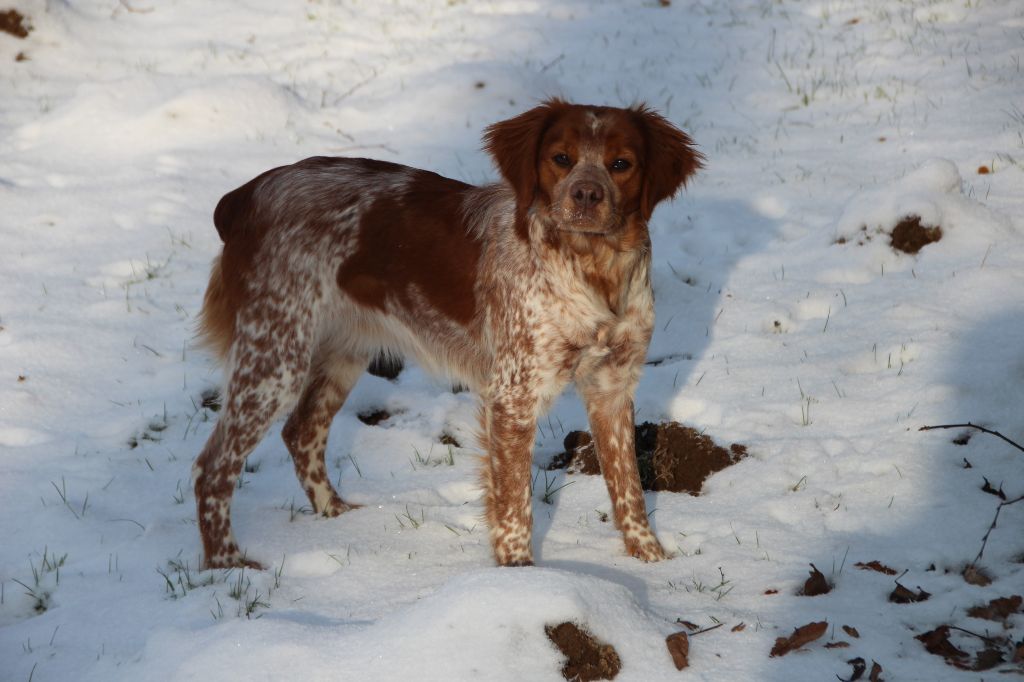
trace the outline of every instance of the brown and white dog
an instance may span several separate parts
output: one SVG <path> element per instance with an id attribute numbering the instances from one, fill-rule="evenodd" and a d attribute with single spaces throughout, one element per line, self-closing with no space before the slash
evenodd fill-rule
<path id="1" fill-rule="evenodd" d="M 350 509 L 329 482 L 323 455 L 331 422 L 370 360 L 381 352 L 414 356 L 423 366 L 470 386 L 481 396 L 481 444 L 485 451 L 486 516 L 496 561 L 503 566 L 532 564 L 531 465 L 537 418 L 572 380 L 585 404 L 617 524 L 629 555 L 651 562 L 667 556 L 649 526 L 635 458 L 633 399 L 654 323 L 648 221 L 657 203 L 672 196 L 702 164 L 689 136 L 643 105 L 628 109 L 578 105 L 554 99 L 486 130 L 485 144 L 506 182 L 479 188 L 426 171 L 375 160 L 316 157 L 266 172 L 220 199 L 213 218 L 225 247 L 213 266 L 201 316 L 201 336 L 225 360 L 227 383 L 221 416 L 192 470 L 206 567 L 260 566 L 239 550 L 231 529 L 229 503 L 245 459 L 278 415 L 291 411 L 282 433 L 299 479 L 316 513 L 334 517 Z"/>

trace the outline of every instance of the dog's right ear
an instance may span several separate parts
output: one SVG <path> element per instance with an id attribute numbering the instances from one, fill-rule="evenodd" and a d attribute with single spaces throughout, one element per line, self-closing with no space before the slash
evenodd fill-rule
<path id="1" fill-rule="evenodd" d="M 494 159 L 502 175 L 514 189 L 519 206 L 525 208 L 532 204 L 538 182 L 538 154 L 542 136 L 556 113 L 568 105 L 561 100 L 552 99 L 516 117 L 489 126 L 485 131 L 484 148 Z"/>

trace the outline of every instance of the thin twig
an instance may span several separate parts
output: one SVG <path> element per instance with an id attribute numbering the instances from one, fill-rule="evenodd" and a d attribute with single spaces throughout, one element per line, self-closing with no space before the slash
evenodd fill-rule
<path id="1" fill-rule="evenodd" d="M 980 639 L 990 644 L 1000 644 L 997 640 L 981 635 L 963 628 L 953 625 L 946 626 L 950 629 L 957 630 Z"/>
<path id="2" fill-rule="evenodd" d="M 961 424 L 952 424 L 928 426 L 924 426 L 920 427 L 919 431 L 938 429 L 965 428 L 973 428 L 997 437 L 1024 453 L 1024 447 L 1000 433 L 968 422 Z M 996 527 L 999 516 L 1002 509 L 1004 507 L 1024 500 L 1024 495 L 1022 495 L 1010 500 L 1003 500 L 997 507 L 992 522 L 983 537 L 980 549 L 975 559 L 969 564 L 969 568 L 973 568 L 982 557 L 991 533 Z"/>
<path id="3" fill-rule="evenodd" d="M 1002 507 L 1024 500 L 1024 494 L 1014 499 L 1001 502 L 997 507 L 993 520 L 990 526 L 983 537 L 981 547 L 978 554 L 975 559 L 971 562 L 970 567 L 974 567 L 981 559 L 991 532 L 995 529 Z"/>
<path id="4" fill-rule="evenodd" d="M 718 623 L 718 624 L 711 626 L 707 628 L 701 629 L 689 634 L 690 638 L 691 637 L 711 631 L 723 626 L 725 623 Z"/>
<path id="5" fill-rule="evenodd" d="M 963 428 L 971 428 L 976 429 L 988 434 L 996 436 L 1024 453 L 1024 447 L 1000 433 L 972 423 L 968 422 L 961 424 L 952 424 L 928 426 L 923 426 L 918 429 L 921 431 L 940 429 Z"/>

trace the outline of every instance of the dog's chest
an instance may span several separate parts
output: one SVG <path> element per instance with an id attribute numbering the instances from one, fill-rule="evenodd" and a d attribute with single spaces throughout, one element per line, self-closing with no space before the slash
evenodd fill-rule
<path id="1" fill-rule="evenodd" d="M 632 282 L 633 288 L 624 292 L 619 310 L 612 310 L 603 296 L 577 281 L 572 287 L 547 288 L 537 292 L 537 315 L 534 335 L 538 369 L 550 378 L 553 392 L 573 380 L 581 367 L 591 368 L 620 353 L 624 346 L 644 345 L 641 353 L 645 351 L 653 319 L 653 299 L 646 281 Z"/>

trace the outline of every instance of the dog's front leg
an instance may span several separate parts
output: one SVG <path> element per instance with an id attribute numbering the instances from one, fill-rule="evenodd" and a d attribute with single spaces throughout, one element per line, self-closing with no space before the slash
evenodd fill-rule
<path id="1" fill-rule="evenodd" d="M 627 552 L 632 556 L 645 561 L 656 561 L 666 558 L 666 554 L 650 527 L 638 470 L 635 449 L 635 437 L 632 399 L 627 396 L 598 395 L 585 393 L 584 395 L 596 450 L 611 501 L 615 523 L 622 533 Z"/>
<path id="2" fill-rule="evenodd" d="M 650 527 L 636 459 L 633 399 L 647 345 L 645 337 L 635 339 L 631 334 L 624 334 L 625 338 L 612 343 L 607 354 L 591 362 L 581 363 L 575 382 L 586 406 L 596 451 L 611 501 L 615 523 L 622 533 L 627 553 L 644 561 L 656 561 L 666 558 L 666 554 Z"/>
<path id="3" fill-rule="evenodd" d="M 505 566 L 533 565 L 531 541 L 532 525 L 531 468 L 537 416 L 537 399 L 530 387 L 532 373 L 522 366 L 500 374 L 484 398 L 482 418 L 488 459 L 485 469 L 486 512 L 492 546 L 497 564 Z"/>

